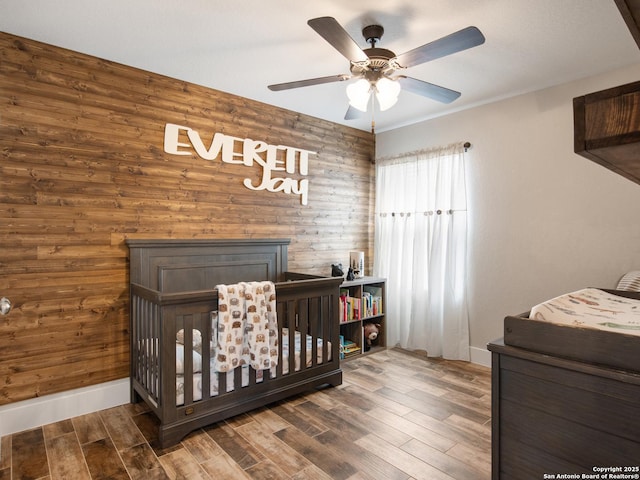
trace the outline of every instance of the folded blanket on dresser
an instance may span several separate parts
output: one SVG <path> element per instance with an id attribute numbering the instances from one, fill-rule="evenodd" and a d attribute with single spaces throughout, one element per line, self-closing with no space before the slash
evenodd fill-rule
<path id="1" fill-rule="evenodd" d="M 244 282 L 232 285 L 218 285 L 218 316 L 217 339 L 215 362 L 215 370 L 219 372 L 228 372 L 239 366 L 248 364 L 257 370 L 268 369 L 276 365 L 278 360 L 276 299 L 275 294 L 275 285 L 271 282 Z"/>

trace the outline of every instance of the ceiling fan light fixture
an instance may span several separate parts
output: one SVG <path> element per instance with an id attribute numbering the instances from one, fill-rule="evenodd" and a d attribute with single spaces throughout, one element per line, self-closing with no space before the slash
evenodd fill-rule
<path id="1" fill-rule="evenodd" d="M 362 34 L 371 47 L 362 50 L 344 28 L 332 17 L 325 16 L 311 19 L 307 22 L 309 26 L 349 61 L 349 73 L 276 84 L 267 86 L 272 92 L 354 79 L 355 81 L 347 86 L 346 91 L 349 101 L 349 108 L 344 118 L 348 120 L 360 117 L 356 112 L 366 112 L 374 93 L 381 111 L 387 110 L 396 104 L 401 89 L 444 103 L 450 103 L 458 98 L 461 93 L 404 75 L 397 75 L 398 71 L 456 53 L 483 44 L 486 39 L 477 27 L 471 26 L 430 42 L 399 55 L 390 50 L 376 46 L 385 31 L 381 25 L 368 25 L 363 28 Z M 372 110 L 375 106 L 375 102 L 371 102 Z"/>
<path id="2" fill-rule="evenodd" d="M 369 101 L 371 90 L 371 86 L 368 80 L 362 78 L 347 86 L 346 92 L 349 99 L 349 104 L 353 107 L 363 112 L 366 112 Z"/>
<path id="3" fill-rule="evenodd" d="M 392 107 L 397 102 L 401 87 L 399 83 L 386 77 L 381 77 L 376 83 L 375 87 L 376 93 L 376 97 L 380 106 L 380 110 L 384 111 Z"/>

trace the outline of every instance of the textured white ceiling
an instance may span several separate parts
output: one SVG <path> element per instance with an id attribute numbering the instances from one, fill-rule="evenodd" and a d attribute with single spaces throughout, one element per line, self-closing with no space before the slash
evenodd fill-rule
<path id="1" fill-rule="evenodd" d="M 371 129 L 371 114 L 357 120 L 343 120 L 348 105 L 343 82 L 277 92 L 266 89 L 271 84 L 350 72 L 348 62 L 305 23 L 309 18 L 332 15 L 363 48 L 367 47 L 360 30 L 368 24 L 382 24 L 386 31 L 378 46 L 399 54 L 473 24 L 487 37 L 483 45 L 406 70 L 404 74 L 462 92 L 462 96 L 448 106 L 405 91 L 391 110 L 373 113 L 378 132 L 511 96 L 540 89 L 640 62 L 640 52 L 612 0 L 387 0 L 383 2 L 329 0 L 312 2 L 299 0 L 99 0 L 0 0 L 0 30 L 238 95 L 364 130 Z"/>

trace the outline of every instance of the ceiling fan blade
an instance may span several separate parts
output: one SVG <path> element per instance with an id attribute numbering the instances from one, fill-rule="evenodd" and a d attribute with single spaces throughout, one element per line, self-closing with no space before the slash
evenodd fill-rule
<path id="1" fill-rule="evenodd" d="M 269 84 L 268 88 L 273 91 L 278 91 L 291 89 L 309 86 L 322 84 L 343 81 L 351 79 L 351 75 L 340 74 L 331 76 L 321 77 L 310 79 L 270 85 Z"/>
<path id="2" fill-rule="evenodd" d="M 397 78 L 401 85 L 402 89 L 443 103 L 450 103 L 460 97 L 461 93 L 453 90 L 410 77 L 402 76 L 398 76 Z"/>
<path id="3" fill-rule="evenodd" d="M 363 112 L 349 105 L 349 106 L 345 115 L 344 119 L 347 120 L 351 120 L 355 119 L 362 118 L 366 112 Z"/>
<path id="4" fill-rule="evenodd" d="M 369 57 L 364 52 L 337 21 L 332 17 L 321 17 L 312 19 L 306 23 L 312 28 L 347 59 L 352 62 L 365 62 L 369 61 Z"/>
<path id="5" fill-rule="evenodd" d="M 471 26 L 414 49 L 397 56 L 395 60 L 400 67 L 406 68 L 420 64 L 480 45 L 485 42 L 485 38 L 478 28 Z"/>

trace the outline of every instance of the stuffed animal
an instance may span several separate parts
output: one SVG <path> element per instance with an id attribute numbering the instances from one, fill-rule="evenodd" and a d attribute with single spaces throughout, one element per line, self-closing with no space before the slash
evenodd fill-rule
<path id="1" fill-rule="evenodd" d="M 333 264 L 331 265 L 332 269 L 331 272 L 332 277 L 337 277 L 344 276 L 342 264 L 338 263 L 339 264 Z"/>
<path id="2" fill-rule="evenodd" d="M 372 342 L 376 341 L 378 337 L 381 325 L 372 323 L 365 323 L 363 327 L 364 331 L 364 336 L 366 343 L 364 351 L 368 351 L 371 348 Z"/>
<path id="3" fill-rule="evenodd" d="M 346 280 L 349 281 L 353 281 L 355 278 L 354 270 L 350 267 L 349 268 L 346 276 Z"/>

